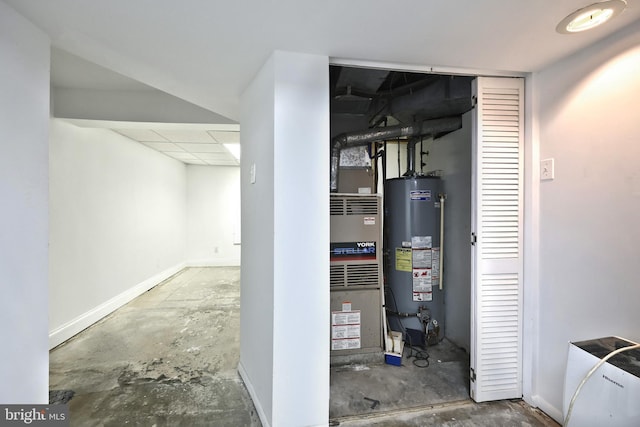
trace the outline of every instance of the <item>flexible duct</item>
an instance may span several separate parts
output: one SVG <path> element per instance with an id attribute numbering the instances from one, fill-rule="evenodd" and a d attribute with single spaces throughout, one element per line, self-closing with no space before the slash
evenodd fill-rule
<path id="1" fill-rule="evenodd" d="M 403 137 L 432 136 L 443 133 L 442 134 L 454 131 L 462 127 L 462 120 L 460 116 L 454 117 L 426 120 L 408 125 L 403 125 L 372 129 L 368 129 L 364 131 L 344 133 L 333 138 L 331 142 L 331 155 L 330 188 L 332 192 L 336 192 L 338 188 L 338 174 L 340 155 L 341 149 L 365 145 L 373 142 Z"/>

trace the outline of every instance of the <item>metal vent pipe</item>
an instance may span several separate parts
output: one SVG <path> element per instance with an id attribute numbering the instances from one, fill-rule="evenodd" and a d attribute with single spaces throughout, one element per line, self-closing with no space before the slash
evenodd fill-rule
<path id="1" fill-rule="evenodd" d="M 343 133 L 333 138 L 331 142 L 331 155 L 330 188 L 331 192 L 337 192 L 338 188 L 338 174 L 340 155 L 341 149 L 359 146 L 366 145 L 372 142 L 382 141 L 402 137 L 433 136 L 442 133 L 448 133 L 462 128 L 462 120 L 460 116 L 427 120 L 406 125 L 393 126 L 384 128 L 368 129 L 363 131 Z"/>
<path id="2" fill-rule="evenodd" d="M 411 138 L 407 143 L 407 169 L 404 176 L 410 176 L 415 174 L 415 147 L 418 140 L 417 138 Z"/>

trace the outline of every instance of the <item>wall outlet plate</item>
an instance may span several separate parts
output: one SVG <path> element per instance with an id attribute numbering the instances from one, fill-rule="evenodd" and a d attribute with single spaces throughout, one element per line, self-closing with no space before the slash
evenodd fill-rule
<path id="1" fill-rule="evenodd" d="M 540 169 L 540 180 L 552 180 L 555 178 L 554 163 L 554 159 L 552 158 L 541 160 Z"/>

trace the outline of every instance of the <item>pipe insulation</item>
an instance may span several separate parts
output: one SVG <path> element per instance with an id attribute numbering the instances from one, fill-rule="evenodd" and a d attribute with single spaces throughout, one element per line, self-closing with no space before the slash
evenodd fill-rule
<path id="1" fill-rule="evenodd" d="M 331 170 L 330 174 L 331 180 L 331 191 L 336 192 L 338 188 L 338 174 L 340 155 L 341 150 L 347 148 L 365 145 L 374 142 L 403 137 L 433 136 L 450 132 L 460 129 L 462 126 L 462 120 L 460 116 L 451 117 L 427 120 L 406 125 L 393 126 L 382 128 L 368 129 L 363 131 L 343 133 L 333 138 L 331 142 Z"/>

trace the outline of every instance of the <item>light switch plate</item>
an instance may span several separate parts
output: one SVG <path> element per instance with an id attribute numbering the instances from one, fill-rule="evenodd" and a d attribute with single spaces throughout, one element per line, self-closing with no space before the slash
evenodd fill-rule
<path id="1" fill-rule="evenodd" d="M 555 178 L 554 165 L 554 159 L 552 158 L 541 160 L 540 169 L 540 180 L 552 180 Z"/>
<path id="2" fill-rule="evenodd" d="M 253 163 L 250 168 L 250 182 L 251 184 L 255 184 L 256 180 L 256 167 L 255 163 Z"/>

